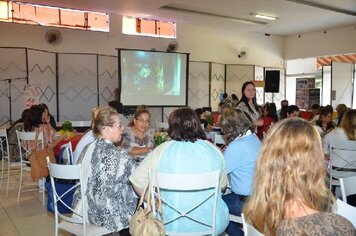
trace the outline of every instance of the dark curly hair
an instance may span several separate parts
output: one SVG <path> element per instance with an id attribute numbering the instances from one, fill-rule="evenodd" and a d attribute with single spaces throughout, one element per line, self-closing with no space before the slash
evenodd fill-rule
<path id="1" fill-rule="evenodd" d="M 187 141 L 194 142 L 200 139 L 206 139 L 206 135 L 202 128 L 198 117 L 195 111 L 190 108 L 181 108 L 172 112 L 169 117 L 168 120 L 169 127 L 168 132 L 169 137 L 174 140 L 179 141 Z"/>

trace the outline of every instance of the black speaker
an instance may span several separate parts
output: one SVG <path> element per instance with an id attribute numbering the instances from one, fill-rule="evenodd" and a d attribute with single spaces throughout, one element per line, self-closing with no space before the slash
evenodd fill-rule
<path id="1" fill-rule="evenodd" d="M 265 81 L 265 92 L 268 93 L 279 93 L 280 74 L 280 71 L 278 70 L 268 70 L 267 72 L 266 70 Z"/>

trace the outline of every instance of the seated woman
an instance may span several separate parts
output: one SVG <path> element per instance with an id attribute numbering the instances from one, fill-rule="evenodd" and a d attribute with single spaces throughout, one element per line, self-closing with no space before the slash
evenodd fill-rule
<path id="1" fill-rule="evenodd" d="M 219 149 L 209 142 L 205 140 L 205 135 L 195 111 L 189 108 L 182 108 L 174 111 L 170 114 L 168 121 L 169 125 L 168 134 L 172 140 L 164 143 L 155 148 L 133 173 L 130 179 L 137 193 L 141 194 L 148 184 L 149 180 L 149 169 L 152 169 L 167 173 L 176 174 L 189 174 L 202 173 L 216 170 L 220 170 L 220 186 L 223 190 L 227 185 L 227 178 L 223 156 Z M 171 203 L 178 209 L 186 209 L 198 202 L 206 196 L 206 191 L 194 192 L 194 193 L 178 191 L 161 191 L 163 198 L 172 199 Z M 202 225 L 185 217 L 182 217 L 165 225 L 167 231 L 180 233 L 206 230 L 207 226 Z M 224 231 L 228 224 L 229 220 L 228 208 L 219 194 L 216 213 L 216 233 L 219 234 Z M 199 219 L 207 217 L 205 209 L 213 206 L 212 201 L 207 201 L 191 213 L 194 217 Z M 163 219 L 167 220 L 173 217 L 177 216 L 177 212 L 173 210 L 165 204 L 163 204 Z"/>
<path id="2" fill-rule="evenodd" d="M 276 107 L 275 103 L 269 103 L 267 102 L 263 107 L 262 117 L 263 123 L 263 125 L 258 127 L 258 131 L 257 135 L 260 139 L 261 141 L 264 137 L 264 136 L 268 131 L 272 124 L 278 122 L 278 119 Z"/>
<path id="3" fill-rule="evenodd" d="M 49 123 L 49 125 L 51 129 L 51 131 L 56 131 L 57 126 L 56 123 L 54 116 L 51 114 L 49 112 L 48 106 L 44 103 L 43 103 L 39 104 L 39 105 L 44 107 L 46 111 L 45 111 L 47 114 L 46 120 L 45 120 L 48 125 Z"/>
<path id="4" fill-rule="evenodd" d="M 115 109 L 111 107 L 103 107 L 98 110 L 93 122 L 92 127 L 96 140 L 86 146 L 81 155 L 78 162 L 83 163 L 84 183 L 87 179 L 87 185 L 86 198 L 88 213 L 88 219 L 91 224 L 107 228 L 108 230 L 117 232 L 128 227 L 130 218 L 133 214 L 135 210 L 137 199 L 128 178 L 135 167 L 136 163 L 128 154 L 126 150 L 118 149 L 114 144 L 119 142 L 124 128 L 120 122 L 119 115 Z M 76 209 L 81 200 L 76 191 L 74 205 Z"/>
<path id="5" fill-rule="evenodd" d="M 155 143 L 154 140 L 154 129 L 149 129 L 150 123 L 150 114 L 148 110 L 144 109 L 138 109 L 134 114 L 133 120 L 129 123 L 123 134 L 122 147 L 128 150 L 129 154 L 136 160 L 146 157 L 146 154 L 150 152 L 153 148 Z"/>
<path id="6" fill-rule="evenodd" d="M 329 156 L 330 150 L 330 141 L 334 139 L 343 140 L 356 140 L 356 109 L 351 109 L 347 111 L 346 111 L 341 122 L 339 127 L 336 128 L 330 132 L 324 137 L 323 142 L 323 146 L 324 154 L 328 156 Z"/>
<path id="7" fill-rule="evenodd" d="M 62 134 L 58 137 L 56 139 L 52 139 L 51 130 L 51 126 L 49 122 L 48 112 L 47 111 L 44 106 L 38 105 L 33 105 L 29 110 L 29 117 L 24 122 L 24 131 L 29 132 L 35 132 L 39 131 L 43 132 L 44 141 L 47 143 L 50 148 L 54 148 L 59 142 L 67 138 L 67 134 Z M 28 143 L 28 145 L 34 145 L 34 143 Z"/>
<path id="8" fill-rule="evenodd" d="M 211 123 L 210 125 L 207 120 L 207 115 L 205 110 L 201 108 L 196 109 L 195 111 L 197 114 L 199 118 L 200 122 L 200 123 L 204 125 L 204 129 L 206 129 L 209 133 L 212 129 Z"/>
<path id="9" fill-rule="evenodd" d="M 227 174 L 229 174 L 232 193 L 223 195 L 223 200 L 225 201 L 229 208 L 230 213 L 241 217 L 242 210 L 246 200 L 251 192 L 251 188 L 255 167 L 255 165 L 261 142 L 254 132 L 254 126 L 251 119 L 248 114 L 240 110 L 232 108 L 224 112 L 221 119 L 220 124 L 228 145 L 224 152 L 224 156 L 226 163 Z M 243 233 L 237 223 L 230 222 L 229 226 L 226 231 L 230 236 L 243 235 Z"/>
<path id="10" fill-rule="evenodd" d="M 343 217 L 331 212 L 335 201 L 334 197 L 325 182 L 326 174 L 324 163 L 320 136 L 310 123 L 298 118 L 292 118 L 286 119 L 275 125 L 269 133 L 262 144 L 256 167 L 256 173 L 254 179 L 254 189 L 250 198 L 246 204 L 243 211 L 246 221 L 255 227 L 257 230 L 266 235 L 337 235 L 350 236 L 356 234 L 355 229 L 351 223 Z"/>
<path id="11" fill-rule="evenodd" d="M 324 107 L 320 109 L 320 114 L 319 121 L 318 119 L 315 123 L 315 126 L 321 137 L 322 138 L 324 138 L 326 134 L 327 134 L 333 130 L 336 126 L 333 122 L 332 119 L 332 115 L 333 111 L 332 110 L 325 107 Z"/>

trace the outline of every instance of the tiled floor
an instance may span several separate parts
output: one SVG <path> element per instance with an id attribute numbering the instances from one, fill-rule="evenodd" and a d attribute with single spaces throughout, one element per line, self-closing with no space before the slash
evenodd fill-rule
<path id="1" fill-rule="evenodd" d="M 29 236 L 41 236 L 54 235 L 54 218 L 53 213 L 47 212 L 46 204 L 42 205 L 42 193 L 39 193 L 38 190 L 29 192 L 22 192 L 19 203 L 17 203 L 17 197 L 19 182 L 18 175 L 19 171 L 15 170 L 10 178 L 10 187 L 8 196 L 6 199 L 6 180 L 7 172 L 4 173 L 4 180 L 3 178 L 0 194 L 0 236 L 16 236 L 20 235 Z M 63 231 L 58 234 L 64 236 L 70 235 Z M 26 181 L 32 180 L 28 174 L 24 179 Z M 47 195 L 44 199 L 47 200 Z"/>

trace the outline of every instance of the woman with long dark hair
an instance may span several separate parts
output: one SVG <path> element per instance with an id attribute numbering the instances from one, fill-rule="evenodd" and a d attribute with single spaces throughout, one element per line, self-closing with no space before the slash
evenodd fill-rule
<path id="1" fill-rule="evenodd" d="M 255 127 L 262 126 L 263 124 L 263 120 L 262 120 L 260 115 L 259 110 L 256 99 L 256 91 L 255 86 L 252 81 L 248 81 L 243 84 L 241 91 L 242 96 L 239 102 L 238 103 L 236 108 L 239 109 L 248 113 L 252 119 L 253 123 Z M 257 131 L 257 128 L 255 128 L 255 131 Z"/>

